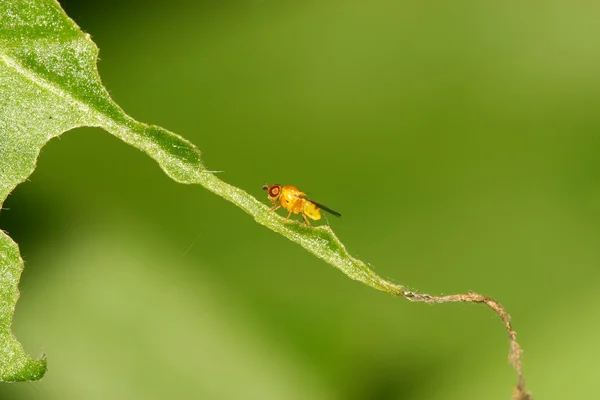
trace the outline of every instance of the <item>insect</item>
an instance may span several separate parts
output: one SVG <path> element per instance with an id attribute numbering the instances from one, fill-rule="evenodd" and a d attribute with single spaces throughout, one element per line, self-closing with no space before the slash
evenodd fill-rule
<path id="1" fill-rule="evenodd" d="M 261 189 L 268 191 L 268 199 L 275 204 L 269 211 L 273 211 L 281 207 L 289 211 L 286 221 L 288 220 L 292 213 L 297 214 L 302 214 L 306 225 L 311 225 L 307 217 L 316 220 L 321 219 L 320 209 L 322 209 L 340 218 L 341 214 L 325 206 L 307 198 L 305 193 L 293 186 L 288 185 L 284 186 L 278 185 L 264 185 Z"/>

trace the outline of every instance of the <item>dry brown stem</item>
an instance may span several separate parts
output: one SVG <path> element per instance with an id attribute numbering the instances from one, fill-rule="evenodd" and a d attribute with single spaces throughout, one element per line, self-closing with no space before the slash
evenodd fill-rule
<path id="1" fill-rule="evenodd" d="M 401 291 L 395 290 L 394 292 L 412 302 L 439 303 L 459 302 L 478 303 L 484 304 L 493 310 L 500 318 L 505 327 L 509 337 L 510 344 L 509 361 L 517 373 L 518 381 L 513 393 L 513 400 L 533 400 L 532 395 L 527 392 L 525 388 L 525 381 L 522 369 L 522 350 L 517 340 L 517 335 L 511 324 L 510 317 L 502 305 L 495 300 L 484 296 L 474 292 L 470 292 L 463 294 L 458 294 L 442 296 L 433 296 L 428 294 L 416 293 L 412 291 L 402 289 Z"/>

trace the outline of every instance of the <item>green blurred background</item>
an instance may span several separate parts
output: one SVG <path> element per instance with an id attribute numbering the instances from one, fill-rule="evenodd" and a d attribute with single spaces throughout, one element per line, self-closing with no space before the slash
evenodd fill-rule
<path id="1" fill-rule="evenodd" d="M 173 130 L 197 144 L 209 169 L 225 171 L 218 176 L 263 200 L 262 183 L 294 184 L 345 216 L 329 223 L 353 255 L 370 263 L 381 276 L 420 291 L 443 295 L 473 290 L 498 299 L 510 312 L 522 346 L 528 387 L 538 399 L 594 398 L 600 391 L 599 301 L 597 295 L 600 272 L 600 5 L 589 2 L 503 2 L 299 1 L 64 1 L 65 10 L 100 46 L 100 73 L 113 98 L 135 118 Z M 508 341 L 499 319 L 485 307 L 463 304 L 430 306 L 410 303 L 362 286 L 278 235 L 254 223 L 248 215 L 200 187 L 179 185 L 168 179 L 151 159 L 99 129 L 78 129 L 50 142 L 42 151 L 36 172 L 7 199 L 0 223 L 20 245 L 25 264 L 13 329 L 31 355 L 48 355 L 48 373 L 41 382 L 0 386 L 2 399 L 315 399 L 320 400 L 509 399 L 517 377 L 507 363 Z"/>

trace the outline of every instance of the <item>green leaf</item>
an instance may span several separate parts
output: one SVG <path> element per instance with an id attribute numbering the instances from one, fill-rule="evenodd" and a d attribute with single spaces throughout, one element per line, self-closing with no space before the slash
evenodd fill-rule
<path id="1" fill-rule="evenodd" d="M 487 304 L 500 316 L 510 336 L 511 344 L 511 360 L 519 376 L 518 389 L 525 395 L 520 362 L 520 351 L 507 314 L 497 302 L 474 293 L 439 297 L 412 292 L 380 278 L 363 262 L 352 257 L 328 226 L 308 227 L 295 222 L 288 222 L 246 192 L 222 181 L 205 168 L 201 160 L 200 151 L 188 141 L 162 128 L 141 123 L 131 118 L 113 101 L 101 83 L 96 67 L 98 50 L 88 35 L 84 34 L 65 14 L 55 0 L 4 0 L 0 5 L 0 201 L 4 202 L 9 193 L 32 173 L 41 148 L 52 138 L 68 130 L 82 126 L 100 127 L 152 157 L 171 178 L 178 182 L 189 184 L 199 184 L 236 205 L 250 215 L 259 223 L 299 244 L 313 254 L 339 269 L 351 278 L 379 290 L 414 301 L 434 303 L 461 301 Z M 2 272 L 0 279 L 0 380 L 8 381 L 40 379 L 46 370 L 45 360 L 31 360 L 11 333 L 11 323 L 18 295 L 18 283 L 23 267 L 17 245 L 3 232 L 0 236 Z"/>

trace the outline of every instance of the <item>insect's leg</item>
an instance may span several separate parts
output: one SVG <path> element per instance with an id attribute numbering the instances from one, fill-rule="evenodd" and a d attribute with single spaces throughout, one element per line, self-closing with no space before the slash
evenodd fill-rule
<path id="1" fill-rule="evenodd" d="M 311 226 L 311 225 L 307 217 L 303 212 L 302 215 L 304 219 L 307 226 Z"/>
<path id="2" fill-rule="evenodd" d="M 282 206 L 275 204 L 277 205 L 275 205 L 269 209 L 269 212 L 272 212 L 277 209 L 281 207 Z"/>
<path id="3" fill-rule="evenodd" d="M 286 220 L 287 222 L 290 217 L 292 213 L 292 211 L 290 211 L 287 216 L 285 220 Z"/>

